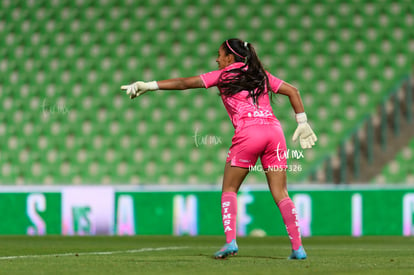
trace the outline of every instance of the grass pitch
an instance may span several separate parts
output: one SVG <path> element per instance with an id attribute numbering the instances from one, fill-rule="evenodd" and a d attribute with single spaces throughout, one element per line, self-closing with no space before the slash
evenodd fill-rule
<path id="1" fill-rule="evenodd" d="M 238 238 L 239 255 L 223 260 L 216 260 L 211 257 L 224 243 L 224 237 L 209 236 L 191 237 L 151 236 L 119 237 L 71 237 L 53 236 L 39 237 L 17 236 L 0 236 L 0 274 L 366 274 L 414 274 L 414 238 L 400 237 L 364 237 L 360 238 L 344 237 L 318 237 L 304 238 L 303 242 L 309 259 L 301 261 L 286 260 L 290 253 L 290 247 L 287 237 Z"/>

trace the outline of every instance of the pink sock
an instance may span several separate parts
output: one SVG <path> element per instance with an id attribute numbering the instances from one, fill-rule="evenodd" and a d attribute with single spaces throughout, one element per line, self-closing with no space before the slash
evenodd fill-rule
<path id="1" fill-rule="evenodd" d="M 236 239 L 236 229 L 237 207 L 237 194 L 233 192 L 223 192 L 222 195 L 221 203 L 222 209 L 222 215 L 223 221 L 224 231 L 226 238 L 226 243 L 230 243 L 233 239 Z"/>
<path id="2" fill-rule="evenodd" d="M 297 250 L 302 244 L 301 240 L 300 231 L 297 215 L 297 212 L 294 204 L 291 199 L 288 197 L 283 199 L 277 204 L 281 213 L 284 223 L 285 224 L 290 241 L 291 241 L 292 249 Z"/>

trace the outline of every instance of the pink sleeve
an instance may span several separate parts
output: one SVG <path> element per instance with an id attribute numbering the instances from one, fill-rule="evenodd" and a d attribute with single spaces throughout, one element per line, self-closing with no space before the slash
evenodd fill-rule
<path id="1" fill-rule="evenodd" d="M 269 79 L 269 83 L 271 88 L 274 93 L 278 93 L 277 92 L 284 81 L 279 79 L 271 74 L 267 72 L 268 77 Z"/>
<path id="2" fill-rule="evenodd" d="M 200 76 L 204 84 L 205 88 L 209 88 L 215 86 L 217 86 L 220 76 L 223 70 L 215 70 L 217 71 L 213 71 L 200 75 Z"/>

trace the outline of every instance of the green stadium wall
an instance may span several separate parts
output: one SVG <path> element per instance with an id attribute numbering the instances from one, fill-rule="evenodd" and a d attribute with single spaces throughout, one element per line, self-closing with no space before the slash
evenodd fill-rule
<path id="1" fill-rule="evenodd" d="M 7 187 L 0 191 L 0 210 L 2 218 L 0 225 L 0 235 L 6 235 L 160 235 L 223 235 L 220 206 L 220 188 L 210 186 L 178 187 L 136 187 L 56 186 L 54 187 Z M 414 187 L 400 186 L 385 187 L 343 186 L 301 186 L 300 188 L 290 187 L 290 195 L 297 207 L 302 236 L 346 235 L 351 236 L 382 235 L 414 235 Z M 286 232 L 279 212 L 265 186 L 244 186 L 238 196 L 238 235 L 243 236 L 251 235 L 260 236 L 268 235 L 275 236 L 285 236 Z"/>

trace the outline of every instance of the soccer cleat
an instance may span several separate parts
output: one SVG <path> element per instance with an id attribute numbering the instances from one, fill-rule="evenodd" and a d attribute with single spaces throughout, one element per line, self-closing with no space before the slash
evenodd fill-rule
<path id="1" fill-rule="evenodd" d="M 303 247 L 304 246 L 300 246 L 297 250 L 292 250 L 292 254 L 290 255 L 288 259 L 290 260 L 295 259 L 299 260 L 303 260 L 307 258 L 307 255 Z"/>
<path id="2" fill-rule="evenodd" d="M 233 239 L 230 243 L 226 243 L 221 249 L 214 254 L 214 258 L 217 259 L 224 259 L 226 258 L 230 255 L 237 255 L 238 251 L 238 247 L 235 239 Z"/>

